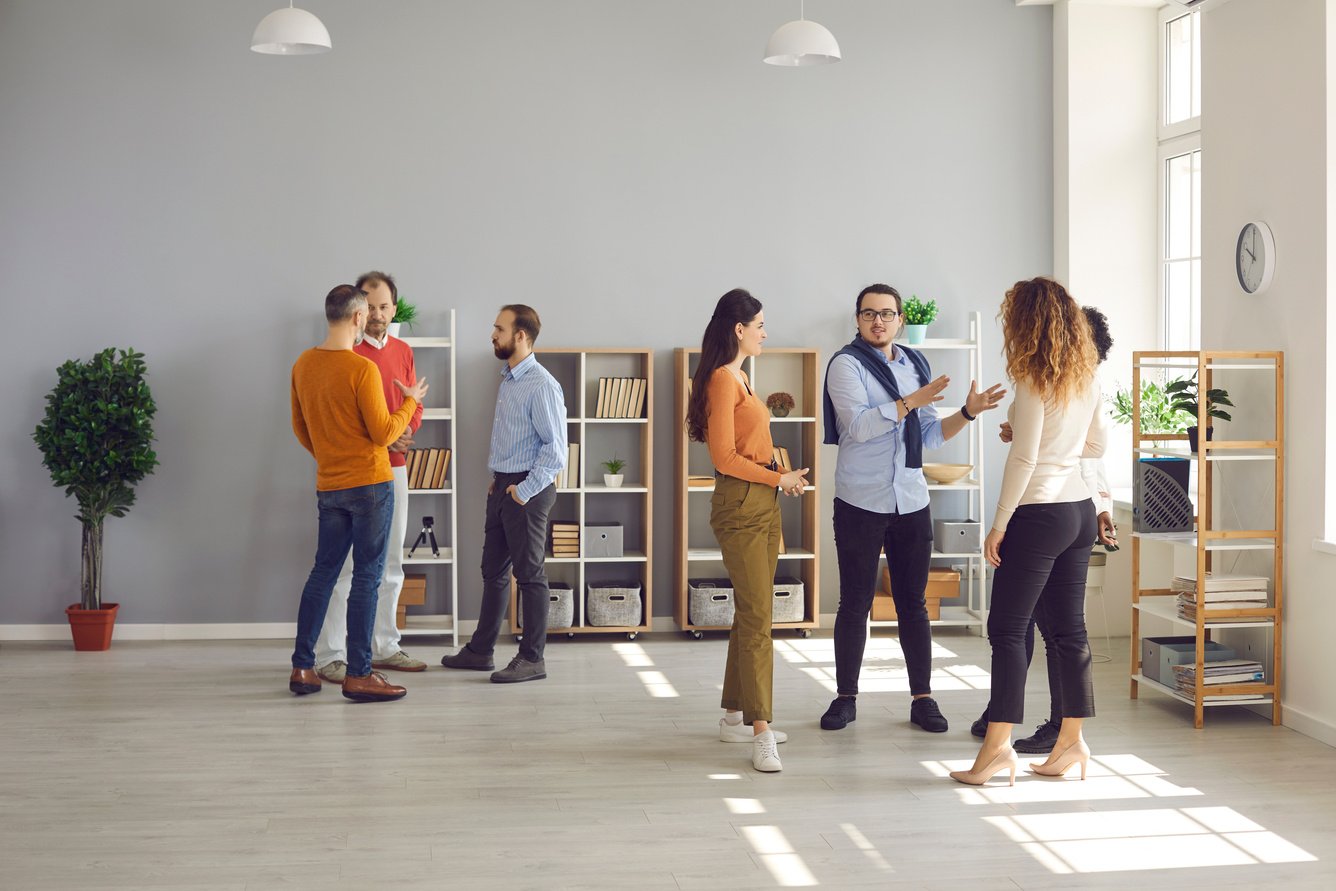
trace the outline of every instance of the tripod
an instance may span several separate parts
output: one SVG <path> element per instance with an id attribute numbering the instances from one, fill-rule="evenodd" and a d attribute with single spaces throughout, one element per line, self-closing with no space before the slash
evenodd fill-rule
<path id="1" fill-rule="evenodd" d="M 408 553 L 408 557 L 412 557 L 417 547 L 421 546 L 429 540 L 433 556 L 441 557 L 434 532 L 434 528 L 433 523 L 435 519 L 431 516 L 423 516 L 423 526 L 414 544 Z"/>

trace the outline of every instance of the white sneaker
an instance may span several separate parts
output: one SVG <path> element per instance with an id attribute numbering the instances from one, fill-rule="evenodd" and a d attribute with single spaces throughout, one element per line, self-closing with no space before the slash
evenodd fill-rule
<path id="1" fill-rule="evenodd" d="M 777 772 L 783 769 L 777 751 L 777 744 L 774 731 L 767 731 L 754 737 L 752 759 L 753 766 L 756 770 L 764 772 Z"/>
<path id="2" fill-rule="evenodd" d="M 731 743 L 751 743 L 754 737 L 753 728 L 745 723 L 730 724 L 721 718 L 719 722 L 720 726 L 719 737 L 721 741 Z M 788 738 L 785 732 L 771 729 L 777 744 L 786 742 Z"/>

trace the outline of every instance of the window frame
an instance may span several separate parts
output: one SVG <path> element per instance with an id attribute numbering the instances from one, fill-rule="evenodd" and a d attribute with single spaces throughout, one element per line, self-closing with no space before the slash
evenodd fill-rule
<path id="1" fill-rule="evenodd" d="M 1159 99 L 1157 103 L 1157 165 L 1156 170 L 1158 213 L 1157 226 L 1157 340 L 1162 349 L 1168 349 L 1168 280 L 1170 259 L 1179 260 L 1184 258 L 1169 258 L 1169 217 L 1168 160 L 1194 152 L 1201 152 L 1201 114 L 1172 124 L 1166 123 L 1168 115 L 1169 24 L 1185 17 L 1195 17 L 1195 33 L 1200 34 L 1200 10 L 1185 11 L 1180 7 L 1167 6 L 1161 9 L 1157 18 L 1159 57 Z M 1198 326 L 1197 339 L 1200 343 L 1200 303 L 1194 308 Z M 1194 52 L 1200 57 L 1200 41 L 1194 43 Z M 1205 163 L 1204 151 L 1201 160 Z"/>

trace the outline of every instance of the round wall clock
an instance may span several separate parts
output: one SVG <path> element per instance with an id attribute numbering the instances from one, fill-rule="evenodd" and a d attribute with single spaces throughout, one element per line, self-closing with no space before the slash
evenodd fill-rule
<path id="1" fill-rule="evenodd" d="M 1247 222 L 1240 231 L 1236 247 L 1236 272 L 1240 285 L 1247 294 L 1259 294 L 1265 291 L 1271 284 L 1275 269 L 1276 255 L 1274 238 L 1268 224 L 1260 222 Z"/>

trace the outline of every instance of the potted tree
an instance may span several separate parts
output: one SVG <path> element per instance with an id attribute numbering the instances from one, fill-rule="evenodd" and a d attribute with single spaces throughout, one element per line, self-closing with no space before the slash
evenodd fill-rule
<path id="1" fill-rule="evenodd" d="M 57 385 L 47 397 L 45 416 L 32 435 L 55 484 L 77 500 L 82 530 L 81 601 L 66 608 L 77 650 L 108 650 L 119 603 L 101 603 L 103 525 L 107 516 L 123 517 L 135 501 L 134 486 L 159 464 L 153 448 L 152 420 L 157 410 L 145 377 L 146 369 L 142 354 L 130 349 L 107 348 L 88 361 L 70 360 L 59 367 Z"/>
<path id="2" fill-rule="evenodd" d="M 773 417 L 777 417 L 782 418 L 787 416 L 796 404 L 794 399 L 791 394 L 782 391 L 778 391 L 769 395 L 766 400 L 766 404 Z"/>
<path id="3" fill-rule="evenodd" d="M 621 486 L 623 482 L 623 470 L 627 463 L 618 457 L 614 457 L 603 462 L 601 465 L 606 471 L 603 476 L 605 486 L 609 488 L 616 488 Z"/>
<path id="4" fill-rule="evenodd" d="M 919 344 L 923 342 L 926 336 L 926 327 L 935 320 L 938 313 L 938 308 L 935 300 L 920 301 L 915 294 L 904 301 L 902 309 L 905 326 L 906 339 L 909 344 Z"/>
<path id="5" fill-rule="evenodd" d="M 1186 428 L 1191 453 L 1197 453 L 1199 442 L 1199 430 L 1195 423 L 1199 415 L 1199 394 L 1197 376 L 1195 372 L 1190 378 L 1176 380 L 1168 384 L 1165 389 L 1171 400 L 1172 407 L 1191 415 L 1192 423 Z M 1232 420 L 1232 415 L 1217 406 L 1233 406 L 1226 390 L 1216 388 L 1206 390 L 1205 401 L 1205 411 L 1208 423 L 1205 437 L 1209 441 L 1212 437 L 1213 428 L 1210 424 L 1210 418 L 1217 418 L 1228 421 Z"/>
<path id="6" fill-rule="evenodd" d="M 418 308 L 402 296 L 397 299 L 395 314 L 388 327 L 389 336 L 399 337 L 402 324 L 407 324 L 410 328 L 417 317 Z"/>

